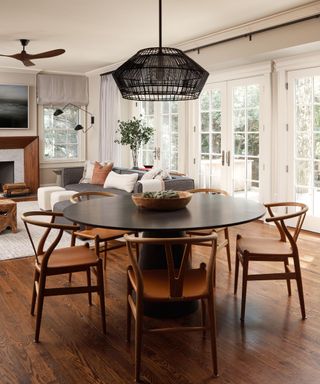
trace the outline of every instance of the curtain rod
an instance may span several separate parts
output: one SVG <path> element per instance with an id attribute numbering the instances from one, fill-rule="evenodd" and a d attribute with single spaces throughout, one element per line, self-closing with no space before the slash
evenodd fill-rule
<path id="1" fill-rule="evenodd" d="M 302 18 L 272 26 L 260 29 L 255 31 L 249 32 L 225 39 L 210 43 L 194 48 L 183 51 L 185 53 L 187 53 L 197 51 L 199 52 L 202 49 L 232 41 L 239 39 L 245 38 L 249 38 L 249 42 L 250 41 L 252 40 L 252 36 L 269 31 L 285 27 L 296 24 L 314 19 L 316 19 L 320 17 L 320 13 L 314 15 Z M 115 71 L 109 71 L 99 75 L 101 76 L 105 76 L 113 73 Z"/>

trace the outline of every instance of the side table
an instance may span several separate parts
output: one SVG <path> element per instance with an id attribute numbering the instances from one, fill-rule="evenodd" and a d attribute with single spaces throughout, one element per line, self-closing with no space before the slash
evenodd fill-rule
<path id="1" fill-rule="evenodd" d="M 10 227 L 13 233 L 16 233 L 17 229 L 17 217 L 16 206 L 16 202 L 10 199 L 3 199 L 1 200 L 0 201 L 0 233 L 6 229 L 6 228 Z"/>

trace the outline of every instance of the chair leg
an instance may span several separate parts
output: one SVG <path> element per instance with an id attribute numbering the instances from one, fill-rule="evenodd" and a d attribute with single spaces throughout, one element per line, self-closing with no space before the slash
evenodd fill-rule
<path id="1" fill-rule="evenodd" d="M 291 296 L 291 285 L 290 278 L 287 278 L 286 280 L 287 284 L 288 296 Z M 289 269 L 288 267 L 289 263 L 288 258 L 284 261 L 284 266 L 286 274 L 287 273 L 289 273 Z"/>
<path id="2" fill-rule="evenodd" d="M 239 267 L 239 262 L 240 264 L 239 257 L 237 252 L 236 250 L 235 263 L 235 272 L 234 289 L 234 295 L 238 294 L 237 293 L 238 283 Z"/>
<path id="3" fill-rule="evenodd" d="M 129 302 L 129 296 L 131 296 L 132 290 L 131 283 L 129 278 L 127 275 L 127 304 L 126 302 L 127 308 L 127 330 L 126 334 L 127 342 L 130 343 L 131 341 L 131 308 Z"/>
<path id="4" fill-rule="evenodd" d="M 208 299 L 208 310 L 210 322 L 210 326 L 211 344 L 212 361 L 213 367 L 214 376 L 218 376 L 218 368 L 217 353 L 216 332 L 216 319 L 215 312 L 214 297 L 210 295 Z"/>
<path id="5" fill-rule="evenodd" d="M 91 274 L 90 267 L 89 267 L 86 272 L 87 276 L 87 283 L 88 287 L 91 287 Z M 88 292 L 88 298 L 89 304 L 91 307 L 92 303 L 92 293 L 90 292 Z"/>
<path id="6" fill-rule="evenodd" d="M 201 299 L 201 303 L 202 319 L 202 326 L 204 327 L 203 332 L 203 339 L 207 338 L 206 337 L 206 328 L 205 330 L 206 324 L 206 304 L 204 299 Z"/>
<path id="7" fill-rule="evenodd" d="M 137 309 L 136 315 L 135 330 L 135 381 L 139 383 L 140 381 L 141 361 L 142 339 L 142 312 L 143 308 L 142 307 L 142 303 L 137 299 L 136 309 Z"/>
<path id="8" fill-rule="evenodd" d="M 292 259 L 294 259 L 294 263 L 296 278 L 298 292 L 300 304 L 302 319 L 306 319 L 305 305 L 304 300 L 303 288 L 302 281 L 300 264 L 298 255 L 297 255 Z"/>
<path id="9" fill-rule="evenodd" d="M 40 275 L 37 269 L 35 269 L 34 276 L 33 290 L 32 294 L 31 309 L 31 315 L 34 316 L 34 312 L 37 296 L 36 286 L 36 282 L 39 282 L 39 277 Z"/>
<path id="10" fill-rule="evenodd" d="M 97 281 L 99 289 L 100 304 L 101 310 L 101 315 L 102 323 L 103 333 L 106 334 L 106 325 L 105 306 L 104 286 L 103 271 L 102 260 L 100 259 L 97 265 Z"/>
<path id="11" fill-rule="evenodd" d="M 228 265 L 229 272 L 231 272 L 232 268 L 231 267 L 231 260 L 230 243 L 229 232 L 228 228 L 225 228 L 224 231 L 225 239 L 227 240 L 226 249 Z"/>
<path id="12" fill-rule="evenodd" d="M 72 273 L 69 273 L 69 283 L 71 283 L 72 279 Z"/>
<path id="13" fill-rule="evenodd" d="M 45 285 L 46 281 L 46 277 L 45 275 L 40 273 L 39 286 L 38 296 L 37 301 L 37 306 L 36 323 L 35 338 L 34 340 L 37 344 L 39 341 L 40 329 L 41 325 L 42 313 L 43 309 L 44 293 Z"/>
<path id="14" fill-rule="evenodd" d="M 107 257 L 107 241 L 105 241 L 104 244 L 104 271 L 106 271 Z"/>
<path id="15" fill-rule="evenodd" d="M 245 314 L 246 299 L 247 289 L 247 285 L 248 267 L 248 260 L 246 256 L 244 256 L 243 261 L 243 271 L 242 290 L 241 309 L 241 315 L 240 319 L 242 323 L 244 322 Z"/>

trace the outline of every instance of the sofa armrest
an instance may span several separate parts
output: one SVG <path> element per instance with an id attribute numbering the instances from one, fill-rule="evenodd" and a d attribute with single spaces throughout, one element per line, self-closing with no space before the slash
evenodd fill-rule
<path id="1" fill-rule="evenodd" d="M 62 187 L 64 187 L 69 184 L 74 184 L 79 183 L 80 179 L 81 180 L 83 173 L 84 167 L 70 167 L 68 168 L 62 168 L 62 172 L 61 179 Z"/>

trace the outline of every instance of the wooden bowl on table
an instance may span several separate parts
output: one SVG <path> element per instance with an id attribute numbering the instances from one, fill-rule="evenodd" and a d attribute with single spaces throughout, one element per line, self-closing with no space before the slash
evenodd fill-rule
<path id="1" fill-rule="evenodd" d="M 177 191 L 179 197 L 169 198 L 157 198 L 143 197 L 143 193 L 133 194 L 132 199 L 134 203 L 137 207 L 142 208 L 149 210 L 162 211 L 170 211 L 177 210 L 185 208 L 192 198 L 192 194 L 186 191 Z"/>

